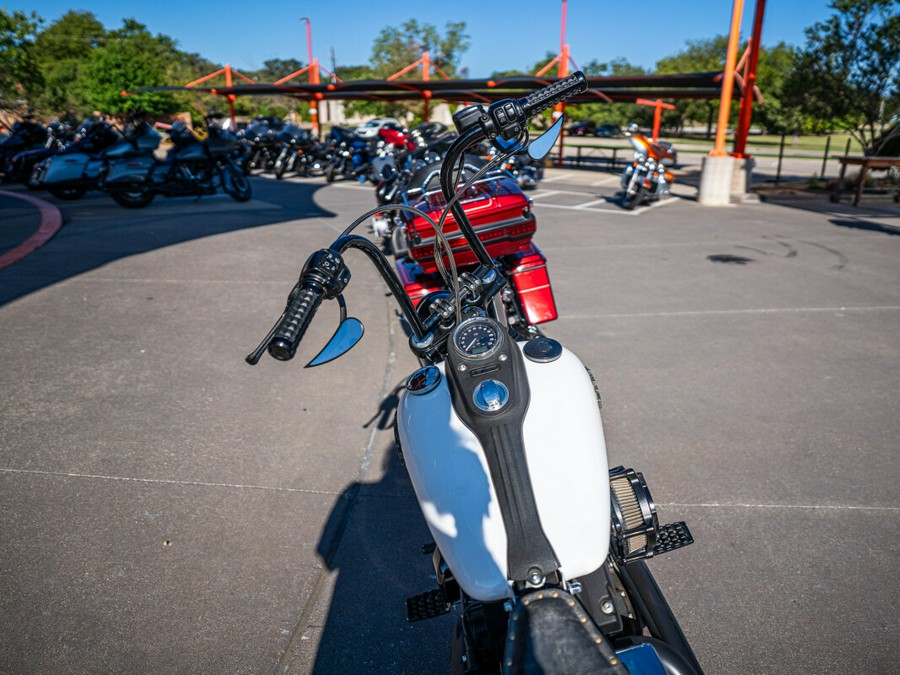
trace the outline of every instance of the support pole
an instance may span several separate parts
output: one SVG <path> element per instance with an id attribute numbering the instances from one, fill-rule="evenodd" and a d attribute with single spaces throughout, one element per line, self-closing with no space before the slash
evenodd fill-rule
<path id="1" fill-rule="evenodd" d="M 233 94 L 229 94 L 227 98 L 229 106 L 229 112 L 231 123 L 231 128 L 232 132 L 236 131 L 236 124 L 234 106 L 234 102 L 235 98 Z M 233 85 L 231 65 L 226 63 L 225 69 L 226 87 L 230 89 Z"/>
<path id="2" fill-rule="evenodd" d="M 661 123 L 661 118 L 662 110 L 665 109 L 674 110 L 676 105 L 665 103 L 660 99 L 653 100 L 638 98 L 635 102 L 639 105 L 645 105 L 655 107 L 652 135 L 653 141 L 658 141 Z"/>
<path id="3" fill-rule="evenodd" d="M 710 152 L 710 156 L 724 157 L 728 155 L 725 150 L 726 137 L 729 120 L 733 89 L 735 68 L 740 34 L 740 29 L 743 6 L 743 0 L 734 0 L 733 7 L 730 32 L 721 92 L 720 106 L 716 133 L 715 148 Z"/>
<path id="4" fill-rule="evenodd" d="M 753 98 L 761 39 L 762 26 L 766 0 L 756 0 L 753 29 L 750 41 L 750 50 L 744 82 L 744 88 L 741 100 L 733 156 L 740 158 L 746 157 L 745 151 L 752 117 L 752 110 Z"/>
<path id="5" fill-rule="evenodd" d="M 313 97 L 310 102 L 310 113 L 313 130 L 316 135 L 320 137 L 320 128 L 318 114 L 318 99 L 322 94 L 316 94 L 316 97 Z M 312 66 L 309 73 L 309 78 L 310 84 L 316 85 L 320 83 L 318 59 L 313 59 L 311 63 Z"/>

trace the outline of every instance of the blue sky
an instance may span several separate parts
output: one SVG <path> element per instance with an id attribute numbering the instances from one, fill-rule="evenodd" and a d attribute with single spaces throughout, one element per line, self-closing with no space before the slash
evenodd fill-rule
<path id="1" fill-rule="evenodd" d="M 269 58 L 297 58 L 305 63 L 307 52 L 305 25 L 300 17 L 311 19 L 314 56 L 329 68 L 333 46 L 338 65 L 362 64 L 369 60 L 372 44 L 383 27 L 396 26 L 413 17 L 441 28 L 449 21 L 465 21 L 471 44 L 461 61 L 472 77 L 483 77 L 494 71 L 525 67 L 542 59 L 547 51 L 558 53 L 562 0 L 515 0 L 511 2 L 487 2 L 483 0 L 451 0 L 383 3 L 370 0 L 306 0 L 250 3 L 245 0 L 192 0 L 185 2 L 102 0 L 13 0 L 4 7 L 36 12 L 49 23 L 70 9 L 92 10 L 107 28 L 119 27 L 123 18 L 134 17 L 155 33 L 164 33 L 176 39 L 183 50 L 199 53 L 213 61 L 248 70 L 258 69 Z M 689 0 L 679 3 L 642 2 L 632 5 L 602 0 L 569 0 L 567 14 L 567 40 L 576 63 L 624 57 L 630 62 L 652 69 L 657 60 L 681 50 L 690 41 L 728 32 L 732 7 L 731 0 Z M 782 41 L 799 46 L 805 44 L 804 28 L 831 15 L 827 0 L 768 0 L 762 42 L 767 46 Z M 742 34 L 746 37 L 751 31 L 755 1 L 745 0 Z M 644 15 L 658 9 L 658 20 Z"/>

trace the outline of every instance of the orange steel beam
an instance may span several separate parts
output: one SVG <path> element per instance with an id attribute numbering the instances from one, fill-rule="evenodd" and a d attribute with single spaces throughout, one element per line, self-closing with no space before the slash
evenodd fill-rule
<path id="1" fill-rule="evenodd" d="M 719 112 L 714 149 L 710 152 L 710 156 L 727 156 L 725 148 L 726 137 L 733 91 L 735 67 L 737 59 L 737 52 L 740 36 L 740 29 L 743 6 L 743 0 L 734 0 L 731 20 L 731 24 L 723 78 Z"/>
<path id="2" fill-rule="evenodd" d="M 653 106 L 655 108 L 652 135 L 653 140 L 658 140 L 661 122 L 661 115 L 662 109 L 667 109 L 674 110 L 676 105 L 665 103 L 660 99 L 653 100 L 638 98 L 635 102 L 639 105 Z"/>
<path id="3" fill-rule="evenodd" d="M 230 64 L 226 64 L 224 68 L 214 72 L 185 85 L 185 88 L 189 88 L 223 74 L 225 75 L 226 87 L 230 89 L 233 85 L 232 75 L 236 75 L 245 81 L 251 84 L 256 84 L 253 80 L 237 71 L 231 68 Z M 234 108 L 235 95 L 231 94 L 225 96 L 228 101 L 230 118 L 232 125 L 232 129 L 236 128 Z"/>
<path id="4" fill-rule="evenodd" d="M 750 51 L 748 60 L 739 112 L 739 118 L 735 138 L 734 150 L 733 155 L 739 158 L 745 158 L 746 145 L 752 116 L 752 109 L 759 53 L 763 20 L 765 8 L 765 0 L 757 0 L 755 9 L 753 26 L 749 49 Z"/>
<path id="5" fill-rule="evenodd" d="M 424 51 L 422 58 L 407 66 L 387 78 L 387 81 L 393 81 L 420 66 L 422 67 L 422 81 L 426 82 L 430 81 L 430 72 L 432 68 L 446 80 L 452 79 L 449 75 L 444 72 L 438 65 L 431 60 L 429 51 Z M 432 98 L 432 93 L 429 89 L 422 92 L 423 104 L 423 117 L 425 122 L 429 120 L 430 99 Z"/>

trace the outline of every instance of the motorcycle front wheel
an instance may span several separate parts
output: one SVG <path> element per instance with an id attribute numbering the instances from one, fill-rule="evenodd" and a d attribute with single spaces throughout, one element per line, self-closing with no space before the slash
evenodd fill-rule
<path id="1" fill-rule="evenodd" d="M 623 196 L 622 203 L 622 207 L 627 210 L 632 210 L 643 201 L 644 191 L 643 185 L 638 185 L 635 189 L 633 193 L 626 190 Z"/>
<path id="2" fill-rule="evenodd" d="M 249 180 L 242 173 L 231 168 L 227 168 L 223 170 L 222 179 L 222 186 L 224 191 L 232 197 L 235 201 L 244 202 L 250 200 L 252 193 L 252 189 Z"/>
<path id="3" fill-rule="evenodd" d="M 131 187 L 125 188 L 108 189 L 110 196 L 121 206 L 128 208 L 142 208 L 147 206 L 153 201 L 155 194 L 145 187 Z"/>

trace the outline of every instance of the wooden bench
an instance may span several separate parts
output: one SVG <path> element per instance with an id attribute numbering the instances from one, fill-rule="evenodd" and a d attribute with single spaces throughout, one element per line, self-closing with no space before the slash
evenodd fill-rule
<path id="1" fill-rule="evenodd" d="M 841 164 L 840 174 L 832 194 L 830 198 L 832 202 L 839 202 L 843 187 L 844 178 L 847 165 L 861 166 L 859 179 L 852 205 L 857 206 L 861 197 L 867 172 L 871 169 L 887 169 L 900 166 L 900 157 L 851 156 L 834 156 Z M 895 196 L 895 202 L 900 196 L 900 191 Z"/>

